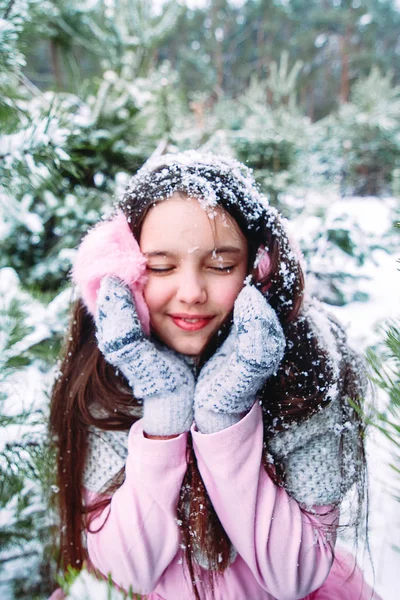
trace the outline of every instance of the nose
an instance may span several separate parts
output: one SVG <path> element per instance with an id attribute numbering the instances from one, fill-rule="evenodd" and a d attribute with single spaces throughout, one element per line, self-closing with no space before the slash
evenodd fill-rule
<path id="1" fill-rule="evenodd" d="M 202 304 L 206 302 L 207 298 L 207 294 L 206 283 L 204 277 L 194 269 L 184 269 L 180 275 L 176 296 L 179 301 L 185 304 Z"/>

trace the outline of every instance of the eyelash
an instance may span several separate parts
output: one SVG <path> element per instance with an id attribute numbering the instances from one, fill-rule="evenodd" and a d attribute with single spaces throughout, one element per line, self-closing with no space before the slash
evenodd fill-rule
<path id="1" fill-rule="evenodd" d="M 224 272 L 229 273 L 234 270 L 235 267 L 233 266 L 228 266 L 226 267 L 209 267 L 213 270 L 219 272 Z"/>
<path id="2" fill-rule="evenodd" d="M 170 267 L 162 268 L 151 267 L 147 266 L 147 270 L 151 272 L 158 273 L 166 273 L 172 271 L 174 267 Z"/>
<path id="3" fill-rule="evenodd" d="M 147 266 L 147 270 L 154 273 L 159 273 L 159 274 L 172 272 L 171 271 L 175 268 L 174 267 L 170 267 L 160 268 Z M 216 272 L 221 272 L 228 273 L 232 272 L 235 269 L 235 265 L 231 266 L 223 267 L 210 267 L 208 268 Z"/>

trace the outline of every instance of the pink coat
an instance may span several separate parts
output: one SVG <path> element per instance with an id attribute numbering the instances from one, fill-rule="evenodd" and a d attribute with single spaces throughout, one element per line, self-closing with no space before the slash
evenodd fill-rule
<path id="1" fill-rule="evenodd" d="M 237 558 L 218 581 L 214 593 L 215 600 L 292 600 L 305 598 L 309 600 L 365 600 L 377 597 L 365 583 L 359 570 L 346 582 L 353 566 L 335 559 L 333 566 L 325 527 L 337 520 L 337 511 L 327 516 L 304 514 L 294 500 L 273 483 L 262 467 L 263 435 L 260 406 L 256 403 L 251 411 L 237 424 L 218 433 L 205 435 L 192 428 L 193 444 L 202 477 L 218 516 L 238 554 Z M 139 420 L 132 426 L 129 436 L 125 483 L 115 492 L 110 505 L 91 525 L 92 533 L 87 532 L 87 544 L 90 562 L 105 575 L 111 574 L 113 581 L 123 589 L 150 595 L 149 600 L 192 600 L 193 595 L 189 576 L 183 560 L 176 514 L 180 488 L 186 469 L 186 433 L 169 440 L 152 440 L 145 437 Z M 211 596 L 202 590 L 201 597 L 205 600 Z M 90 491 L 86 496 L 89 502 L 94 498 Z M 200 569 L 198 574 L 200 581 L 204 572 Z"/>

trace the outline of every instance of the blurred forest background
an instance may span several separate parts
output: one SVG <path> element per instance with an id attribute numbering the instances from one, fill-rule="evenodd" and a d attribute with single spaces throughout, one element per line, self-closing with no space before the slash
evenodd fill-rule
<path id="1" fill-rule="evenodd" d="M 399 218 L 400 176 L 400 4 L 393 0 L 216 0 L 200 2 L 133 0 L 0 0 L 0 426 L 0 598 L 44 599 L 54 587 L 56 550 L 51 538 L 58 527 L 51 506 L 57 493 L 46 431 L 49 391 L 57 371 L 56 359 L 65 333 L 71 293 L 68 276 L 76 246 L 87 229 L 110 211 L 111 204 L 131 176 L 152 153 L 198 148 L 234 156 L 251 167 L 261 188 L 292 223 L 307 263 L 309 286 L 320 299 L 337 308 L 370 300 L 364 267 L 377 262 L 378 253 L 393 254 L 399 242 L 394 225 Z M 398 393 L 400 346 L 398 325 L 394 322 L 380 345 L 377 340 L 369 355 L 376 384 L 386 391 L 389 404 L 379 414 L 379 426 L 391 441 L 392 465 L 399 484 L 392 493 L 400 495 L 400 401 Z M 391 360 L 392 370 L 387 381 L 380 362 Z M 376 228 L 360 218 L 373 209 Z"/>

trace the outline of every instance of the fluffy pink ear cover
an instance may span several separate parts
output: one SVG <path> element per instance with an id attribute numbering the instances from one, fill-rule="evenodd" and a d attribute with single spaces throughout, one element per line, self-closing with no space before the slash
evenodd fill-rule
<path id="1" fill-rule="evenodd" d="M 271 261 L 268 252 L 263 245 L 261 246 L 258 251 L 257 279 L 258 281 L 263 278 L 268 274 L 270 267 Z"/>
<path id="2" fill-rule="evenodd" d="M 150 321 L 148 309 L 143 296 L 143 288 L 146 281 L 146 260 L 141 252 L 138 244 L 131 231 L 125 216 L 120 211 L 112 220 L 98 223 L 83 239 L 78 249 L 72 270 L 72 279 L 78 288 L 80 294 L 89 312 L 94 316 L 96 312 L 96 305 L 97 295 L 101 280 L 107 276 L 116 276 L 128 285 L 132 292 L 140 321 L 144 331 L 148 336 L 150 329 Z"/>

